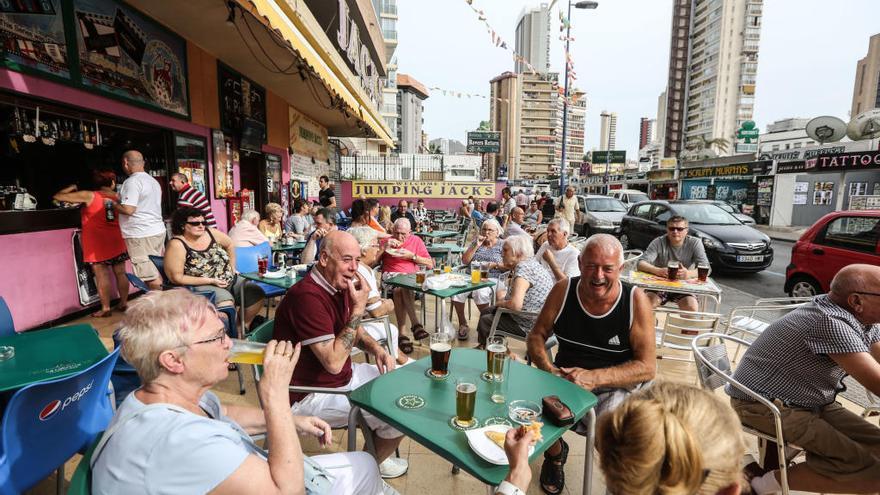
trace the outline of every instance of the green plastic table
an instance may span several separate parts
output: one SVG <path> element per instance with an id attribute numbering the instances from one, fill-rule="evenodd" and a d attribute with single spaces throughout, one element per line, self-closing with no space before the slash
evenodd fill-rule
<path id="1" fill-rule="evenodd" d="M 273 252 L 284 251 L 282 252 L 295 251 L 300 251 L 304 249 L 306 245 L 306 241 L 298 241 L 293 244 L 289 245 L 285 245 L 278 243 L 273 244 L 271 248 Z"/>
<path id="2" fill-rule="evenodd" d="M 261 277 L 258 272 L 243 273 L 239 273 L 239 276 L 252 281 L 260 282 L 277 287 L 288 289 L 302 279 L 295 274 L 297 273 L 288 271 L 288 276 L 279 278 L 271 278 Z M 240 308 L 246 308 L 245 299 L 245 284 L 241 284 L 240 289 Z M 242 338 L 247 334 L 243 317 L 240 317 L 241 323 L 240 322 L 241 333 L 240 337 Z"/>
<path id="3" fill-rule="evenodd" d="M 454 237 L 458 235 L 458 232 L 454 231 L 442 230 L 435 230 L 431 232 L 413 232 L 417 235 L 424 238 L 440 239 Z"/>
<path id="4" fill-rule="evenodd" d="M 489 281 L 483 281 L 477 284 L 468 283 L 467 285 L 440 290 L 424 290 L 421 285 L 415 282 L 415 274 L 405 274 L 386 279 L 384 283 L 395 287 L 399 287 L 426 294 L 435 297 L 435 330 L 440 328 L 441 317 L 445 319 L 445 315 L 441 315 L 439 308 L 445 309 L 445 302 L 441 307 L 440 302 L 456 295 L 471 292 L 483 288 L 496 286 L 495 282 Z M 425 306 L 423 303 L 422 308 L 422 317 L 425 318 Z M 469 280 L 470 275 L 469 272 L 467 275 Z"/>
<path id="5" fill-rule="evenodd" d="M 0 362 L 0 392 L 17 389 L 33 383 L 64 377 L 85 369 L 99 361 L 108 354 L 107 350 L 93 327 L 87 324 L 76 325 L 24 332 L 19 334 L 0 338 L 0 346 L 13 346 L 16 354 L 10 359 Z"/>
<path id="6" fill-rule="evenodd" d="M 482 426 L 486 419 L 492 417 L 508 418 L 507 404 L 496 404 L 491 401 L 488 384 L 479 377 L 486 369 L 486 352 L 473 349 L 456 348 L 452 350 L 449 362 L 449 374 L 446 380 L 433 380 L 425 377 L 425 371 L 430 368 L 430 357 L 426 357 L 378 377 L 353 391 L 350 396 L 351 403 L 387 422 L 427 448 L 466 471 L 487 485 L 497 486 L 509 472 L 508 466 L 498 466 L 484 460 L 470 449 L 465 433 L 452 428 L 448 422 L 455 413 L 455 383 L 457 378 L 467 378 L 477 385 L 475 416 Z M 508 362 L 510 368 L 506 398 L 508 403 L 513 400 L 525 399 L 540 403 L 543 396 L 557 395 L 567 404 L 578 420 L 590 414 L 590 425 L 586 452 L 584 480 L 585 494 L 589 486 L 592 469 L 592 437 L 594 418 L 593 410 L 598 399 L 590 392 L 550 373 L 516 362 Z M 537 444 L 529 462 L 537 460 L 568 428 L 555 426 L 542 416 L 539 420 L 544 423 L 542 430 L 543 440 Z M 416 394 L 425 400 L 425 406 L 418 409 L 403 409 L 397 405 L 397 399 L 406 394 Z"/>

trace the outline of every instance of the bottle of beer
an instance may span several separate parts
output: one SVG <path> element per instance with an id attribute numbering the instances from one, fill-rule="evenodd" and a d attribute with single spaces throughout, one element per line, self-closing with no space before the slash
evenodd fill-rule
<path id="1" fill-rule="evenodd" d="M 105 199 L 104 203 L 105 211 L 105 219 L 107 222 L 111 222 L 115 221 L 116 217 L 115 216 L 115 212 L 113 208 L 113 202 L 109 199 Z"/>

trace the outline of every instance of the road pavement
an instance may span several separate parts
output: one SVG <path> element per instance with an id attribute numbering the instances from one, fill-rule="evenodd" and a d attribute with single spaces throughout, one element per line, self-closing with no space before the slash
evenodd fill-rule
<path id="1" fill-rule="evenodd" d="M 726 273 L 712 274 L 713 279 L 721 286 L 723 291 L 722 296 L 721 312 L 727 314 L 733 307 L 752 304 L 757 298 L 776 297 L 784 297 L 785 268 L 790 263 L 791 251 L 794 243 L 774 240 L 772 244 L 774 251 L 774 260 L 770 267 L 762 272 L 737 274 Z"/>

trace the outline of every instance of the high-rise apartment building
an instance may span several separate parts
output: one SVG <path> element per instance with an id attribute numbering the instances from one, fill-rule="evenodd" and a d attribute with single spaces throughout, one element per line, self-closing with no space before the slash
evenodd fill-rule
<path id="1" fill-rule="evenodd" d="M 515 51 L 528 61 L 537 73 L 549 73 L 550 63 L 550 11 L 547 3 L 542 3 L 539 7 L 525 8 L 519 15 L 515 32 Z M 530 72 L 529 68 L 518 60 L 515 64 L 515 72 L 520 74 Z"/>
<path id="2" fill-rule="evenodd" d="M 400 121 L 398 127 L 398 153 L 414 154 L 424 151 L 423 138 L 422 126 L 424 121 L 423 114 L 423 100 L 427 99 L 429 95 L 427 88 L 421 83 L 409 75 L 397 73 L 397 104 Z"/>
<path id="3" fill-rule="evenodd" d="M 500 132 L 500 153 L 488 155 L 488 167 L 486 178 L 491 179 L 498 177 L 497 173 L 500 165 L 505 165 L 507 169 L 507 177 L 514 178 L 519 178 L 520 140 L 520 113 L 521 103 L 520 99 L 521 81 L 522 76 L 508 71 L 490 80 L 490 129 Z"/>
<path id="4" fill-rule="evenodd" d="M 642 117 L 640 120 L 639 143 L 639 149 L 641 149 L 653 141 L 654 133 L 655 120 L 647 117 Z"/>
<path id="5" fill-rule="evenodd" d="M 598 148 L 599 151 L 612 150 L 616 150 L 616 140 L 617 114 L 613 112 L 602 111 L 600 115 L 600 140 Z"/>
<path id="6" fill-rule="evenodd" d="M 391 136 L 396 138 L 399 131 L 399 115 L 397 107 L 397 62 L 394 53 L 398 44 L 397 29 L 398 12 L 397 7 L 397 0 L 372 0 L 373 6 L 379 19 L 385 48 L 387 75 L 382 92 L 383 96 L 380 112 L 391 132 Z M 379 144 L 380 154 L 388 151 L 384 144 Z"/>
<path id="7" fill-rule="evenodd" d="M 870 38 L 867 56 L 858 61 L 855 77 L 851 110 L 851 118 L 871 109 L 880 107 L 880 34 L 875 34 Z"/>
<path id="8" fill-rule="evenodd" d="M 665 140 L 667 105 L 667 92 L 665 89 L 658 97 L 658 102 L 657 115 L 655 123 L 655 133 L 654 140 L 658 147 L 658 152 L 659 156 L 666 156 L 663 152 L 665 144 Z"/>
<path id="9" fill-rule="evenodd" d="M 569 99 L 566 138 L 567 145 L 566 152 L 566 174 L 571 175 L 577 173 L 583 160 L 584 154 L 585 120 L 587 105 L 585 92 L 579 89 L 569 89 Z M 555 149 L 557 164 L 561 163 L 562 142 L 564 97 L 560 94 L 557 105 L 557 123 L 556 136 L 558 136 Z"/>
<path id="10" fill-rule="evenodd" d="M 520 138 L 518 175 L 509 172 L 509 178 L 543 178 L 557 170 L 559 163 L 556 152 L 559 102 L 557 73 L 535 74 L 526 73 L 519 76 L 521 109 L 520 116 Z"/>
<path id="11" fill-rule="evenodd" d="M 677 156 L 690 144 L 702 138 L 707 139 L 723 138 L 734 144 L 736 132 L 743 122 L 753 118 L 754 98 L 763 4 L 763 0 L 674 0 L 672 22 L 664 138 L 664 156 Z M 728 153 L 734 152 L 734 146 L 730 145 Z"/>

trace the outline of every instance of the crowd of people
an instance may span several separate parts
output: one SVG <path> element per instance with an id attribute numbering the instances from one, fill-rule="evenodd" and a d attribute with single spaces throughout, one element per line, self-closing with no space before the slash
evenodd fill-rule
<path id="1" fill-rule="evenodd" d="M 412 361 L 413 343 L 431 337 L 418 316 L 415 293 L 403 287 L 382 287 L 382 280 L 434 267 L 435 261 L 416 231 L 432 222 L 424 201 L 399 200 L 393 209 L 373 198 L 359 197 L 343 212 L 326 177 L 321 177 L 318 203 L 295 199 L 289 212 L 270 202 L 262 213 L 247 209 L 228 235 L 217 229 L 208 200 L 179 173 L 168 184 L 179 194 L 168 240 L 161 214 L 161 190 L 137 151 L 127 151 L 121 160 L 127 177 L 117 194 L 115 173 L 96 171 L 93 189 L 64 188 L 55 195 L 56 200 L 81 205 L 83 259 L 94 268 L 102 306 L 93 317 L 110 316 L 114 277 L 120 302 L 115 309 L 125 313 L 119 334 L 123 358 L 136 369 L 143 385 L 125 398 L 93 457 L 93 493 L 248 493 L 281 492 L 396 494 L 383 480 L 407 473 L 408 461 L 394 454 L 405 435 L 382 418 L 363 414 L 374 441 L 375 456 L 351 452 L 305 457 L 297 435 L 312 435 L 327 446 L 332 428 L 347 425 L 351 406 L 345 395 L 289 392 L 288 385 L 353 389 Z M 596 445 L 609 494 L 778 493 L 784 480 L 771 462 L 741 466 L 745 449 L 740 424 L 775 435 L 775 416 L 750 395 L 728 386 L 729 403 L 708 391 L 658 380 L 653 308 L 671 302 L 690 312 L 698 308 L 695 298 L 642 290 L 621 280 L 624 250 L 615 236 L 595 234 L 576 247 L 569 240 L 578 206 L 571 189 L 557 199 L 503 190 L 501 200 L 464 199 L 454 213 L 474 233 L 465 239 L 462 263 L 481 263 L 496 286 L 453 297 L 458 340 L 471 339 L 466 307 L 471 298 L 478 309 L 475 344 L 482 349 L 493 328 L 524 340 L 532 365 L 592 392 L 598 398 Z M 787 470 L 791 489 L 827 492 L 874 493 L 880 485 L 880 429 L 835 402 L 847 374 L 880 395 L 880 267 L 852 264 L 835 275 L 829 295 L 819 296 L 770 324 L 744 355 L 732 378 L 781 409 L 785 439 L 807 451 L 806 461 Z M 236 276 L 235 248 L 272 242 L 285 236 L 304 242 L 301 262 L 313 264 L 306 277 L 288 289 L 275 311 L 273 338 L 265 352 L 259 409 L 224 405 L 210 389 L 228 376 L 230 343 L 227 324 L 216 309 L 248 303 L 238 314 L 248 325 L 265 305 L 263 289 Z M 681 276 L 695 277 L 695 267 L 707 262 L 702 244 L 688 236 L 687 219 L 673 216 L 667 223 L 667 233 L 653 241 L 638 264 L 640 271 L 663 273 L 669 260 L 682 264 Z M 532 478 L 527 456 L 532 433 L 512 428 L 503 443 L 511 469 L 496 493 L 524 493 Z M 545 494 L 563 493 L 569 445 L 561 437 L 545 450 L 538 483 Z M 125 264 L 130 260 L 136 275 L 153 290 L 129 303 Z M 250 437 L 264 431 L 272 450 L 263 450 Z M 351 361 L 354 347 L 371 357 L 367 363 Z M 587 434 L 586 418 L 571 427 L 578 434 Z M 163 257 L 161 274 L 150 256 Z M 392 325 L 370 319 L 394 316 Z"/>

